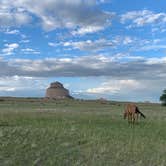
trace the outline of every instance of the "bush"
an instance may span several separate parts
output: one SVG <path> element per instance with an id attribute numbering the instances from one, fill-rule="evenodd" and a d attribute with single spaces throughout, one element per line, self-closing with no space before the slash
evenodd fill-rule
<path id="1" fill-rule="evenodd" d="M 166 106 L 166 88 L 163 92 L 163 93 L 160 97 L 160 101 L 161 101 L 163 106 Z"/>

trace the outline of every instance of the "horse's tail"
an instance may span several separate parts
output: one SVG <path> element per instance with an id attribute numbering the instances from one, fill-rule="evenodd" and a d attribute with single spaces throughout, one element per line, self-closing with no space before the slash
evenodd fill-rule
<path id="1" fill-rule="evenodd" d="M 136 108 L 136 112 L 138 112 L 143 118 L 147 118 L 146 117 L 141 111 L 140 112 L 137 106 Z"/>

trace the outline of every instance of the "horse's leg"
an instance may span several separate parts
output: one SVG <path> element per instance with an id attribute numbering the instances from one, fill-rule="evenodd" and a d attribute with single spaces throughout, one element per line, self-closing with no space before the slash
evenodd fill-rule
<path id="1" fill-rule="evenodd" d="M 128 115 L 128 124 L 132 123 L 131 122 L 131 118 L 129 113 Z"/>
<path id="2" fill-rule="evenodd" d="M 128 113 L 127 117 L 128 121 L 128 125 L 130 122 L 130 118 Z"/>
<path id="3" fill-rule="evenodd" d="M 132 124 L 132 114 L 129 114 L 130 120 L 130 124 Z"/>
<path id="4" fill-rule="evenodd" d="M 136 123 L 135 122 L 135 113 L 132 113 L 132 124 Z"/>

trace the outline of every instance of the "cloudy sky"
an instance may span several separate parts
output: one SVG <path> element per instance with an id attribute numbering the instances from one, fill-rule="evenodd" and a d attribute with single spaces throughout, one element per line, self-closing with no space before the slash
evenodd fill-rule
<path id="1" fill-rule="evenodd" d="M 166 12 L 165 8 L 166 4 L 166 0 L 134 0 L 97 0 L 46 0 L 42 1 L 36 0 L 0 0 L 0 96 L 36 96 L 41 97 L 45 95 L 45 89 L 52 81 L 59 81 L 63 83 L 66 88 L 70 89 L 71 93 L 74 97 L 85 98 L 98 98 L 102 97 L 114 100 L 147 101 L 153 101 L 158 102 L 162 90 L 166 88 Z"/>

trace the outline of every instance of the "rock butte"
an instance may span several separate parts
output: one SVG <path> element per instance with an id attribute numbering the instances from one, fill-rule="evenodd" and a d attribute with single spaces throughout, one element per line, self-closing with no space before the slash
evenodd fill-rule
<path id="1" fill-rule="evenodd" d="M 49 85 L 51 86 L 47 88 L 46 93 L 46 98 L 53 99 L 61 99 L 72 98 L 74 97 L 70 96 L 69 92 L 70 91 L 62 86 L 64 85 L 59 82 L 54 82 Z"/>

